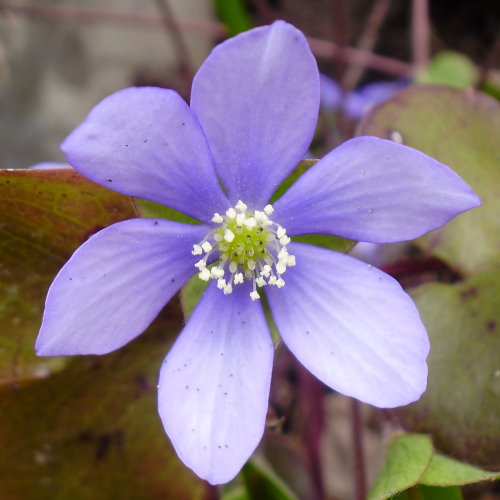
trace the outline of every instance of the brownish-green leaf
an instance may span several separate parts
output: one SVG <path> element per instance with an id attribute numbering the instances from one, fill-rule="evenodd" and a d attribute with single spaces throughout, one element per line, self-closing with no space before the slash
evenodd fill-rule
<path id="1" fill-rule="evenodd" d="M 470 89 L 463 91 L 447 87 L 430 85 L 411 87 L 376 108 L 363 120 L 358 129 L 358 135 L 371 135 L 391 139 L 395 132 L 399 133 L 405 144 L 418 149 L 451 167 L 469 184 L 482 199 L 483 206 L 461 215 L 440 230 L 431 233 L 416 241 L 422 248 L 447 262 L 456 269 L 469 274 L 477 270 L 500 264 L 500 219 L 498 215 L 500 208 L 500 144 L 497 137 L 500 126 L 500 103 L 488 96 Z"/>
<path id="2" fill-rule="evenodd" d="M 117 221 L 133 217 L 134 212 L 128 197 L 106 189 L 85 179 L 74 170 L 69 168 L 53 170 L 0 170 L 0 277 L 0 323 L 2 327 L 0 338 L 0 384 L 16 382 L 48 375 L 51 371 L 60 369 L 66 362 L 61 358 L 36 358 L 33 346 L 39 328 L 45 295 L 52 279 L 73 251 L 93 233 Z"/>
<path id="3" fill-rule="evenodd" d="M 116 352 L 105 356 L 73 357 L 63 371 L 19 387 L 5 384 L 0 390 L 0 469 L 1 499 L 12 500 L 162 500 L 166 499 L 187 500 L 202 500 L 205 484 L 186 468 L 176 456 L 165 434 L 157 412 L 157 387 L 158 373 L 165 355 L 182 322 L 177 303 L 166 309 L 150 330 L 132 343 Z"/>
<path id="4" fill-rule="evenodd" d="M 418 402 L 398 410 L 406 426 L 413 431 L 432 433 L 434 442 L 438 449 L 461 460 L 499 470 L 500 429 L 498 423 L 500 412 L 500 368 L 498 363 L 500 348 L 500 268 L 477 274 L 462 283 L 453 285 L 436 283 L 426 284 L 415 290 L 412 295 L 419 309 L 430 336 L 429 377 L 427 390 Z"/>

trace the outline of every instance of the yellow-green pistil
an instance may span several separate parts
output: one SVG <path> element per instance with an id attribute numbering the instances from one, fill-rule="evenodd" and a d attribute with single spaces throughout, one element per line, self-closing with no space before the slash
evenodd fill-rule
<path id="1" fill-rule="evenodd" d="M 284 286 L 285 282 L 281 276 L 287 268 L 295 265 L 295 257 L 289 254 L 286 247 L 290 241 L 285 229 L 272 221 L 269 217 L 274 211 L 272 205 L 267 205 L 262 211 L 256 210 L 252 212 L 247 211 L 247 205 L 240 200 L 234 207 L 227 210 L 224 216 L 218 213 L 214 214 L 212 221 L 220 226 L 208 234 L 202 242 L 193 246 L 193 255 L 206 255 L 194 265 L 199 269 L 199 278 L 205 281 L 216 278 L 218 288 L 222 289 L 225 294 L 231 294 L 233 285 L 241 284 L 246 280 L 251 280 L 253 284 L 253 289 L 249 296 L 254 300 L 261 298 L 256 288 L 267 285 Z M 207 265 L 208 256 L 217 251 L 219 255 L 217 264 L 209 269 Z"/>

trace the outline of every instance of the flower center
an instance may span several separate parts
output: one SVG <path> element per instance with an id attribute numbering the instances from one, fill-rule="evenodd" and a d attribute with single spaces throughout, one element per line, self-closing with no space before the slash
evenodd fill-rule
<path id="1" fill-rule="evenodd" d="M 240 200 L 234 207 L 227 210 L 225 216 L 215 213 L 211 221 L 218 225 L 200 243 L 193 246 L 192 255 L 206 255 L 194 265 L 199 269 L 199 278 L 205 281 L 216 278 L 218 288 L 223 290 L 224 294 L 231 294 L 233 285 L 242 284 L 245 280 L 252 281 L 253 287 L 250 297 L 254 300 L 261 298 L 257 289 L 267 285 L 273 285 L 280 288 L 284 286 L 285 282 L 282 277 L 288 267 L 296 266 L 295 256 L 289 254 L 286 246 L 291 242 L 284 228 L 270 219 L 274 210 L 272 206 L 268 205 L 261 211 L 248 212 L 247 205 Z M 210 268 L 206 267 L 208 259 L 214 252 L 218 252 L 218 262 Z"/>

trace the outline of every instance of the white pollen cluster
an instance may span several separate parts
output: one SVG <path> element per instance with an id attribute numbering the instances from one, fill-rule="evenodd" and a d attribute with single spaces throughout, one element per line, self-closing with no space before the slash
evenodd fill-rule
<path id="1" fill-rule="evenodd" d="M 295 256 L 289 254 L 286 247 L 291 241 L 284 228 L 269 218 L 274 212 L 272 205 L 266 205 L 262 211 L 249 212 L 246 204 L 240 200 L 233 208 L 229 208 L 223 216 L 216 212 L 212 218 L 212 222 L 218 225 L 200 243 L 193 245 L 192 255 L 204 255 L 195 265 L 199 271 L 198 277 L 206 282 L 212 279 L 217 280 L 217 286 L 226 295 L 232 293 L 233 287 L 248 281 L 252 281 L 253 287 L 250 297 L 253 301 L 259 299 L 260 295 L 257 289 L 267 285 L 273 285 L 279 288 L 284 286 L 285 282 L 282 276 L 288 268 L 296 265 Z M 207 264 L 211 256 L 215 256 L 216 264 L 209 268 Z"/>

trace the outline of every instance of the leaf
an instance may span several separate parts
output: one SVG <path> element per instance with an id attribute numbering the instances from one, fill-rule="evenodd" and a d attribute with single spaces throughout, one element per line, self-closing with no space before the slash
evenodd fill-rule
<path id="1" fill-rule="evenodd" d="M 460 488 L 455 486 L 449 487 L 436 487 L 420 485 L 417 485 L 390 498 L 393 500 L 462 500 L 462 496 Z"/>
<path id="2" fill-rule="evenodd" d="M 133 205 L 138 215 L 145 218 L 161 218 L 174 221 L 191 224 L 199 224 L 201 222 L 181 212 L 161 204 L 140 198 L 132 198 Z"/>
<path id="3" fill-rule="evenodd" d="M 222 494 L 220 498 L 220 500 L 253 500 L 249 497 L 248 493 L 245 488 L 240 486 Z"/>
<path id="4" fill-rule="evenodd" d="M 476 83 L 478 77 L 478 73 L 477 69 L 471 60 L 462 54 L 457 52 L 449 51 L 443 51 L 436 54 L 425 69 L 422 75 L 417 78 L 417 83 L 434 84 L 443 84 L 458 88 L 465 89 L 472 86 Z"/>
<path id="5" fill-rule="evenodd" d="M 249 30 L 253 27 L 251 19 L 244 2 L 241 0 L 233 0 L 229 1 L 225 0 L 214 0 L 217 15 L 228 28 L 228 34 L 233 37 L 239 33 Z"/>
<path id="6" fill-rule="evenodd" d="M 2 486 L 2 498 L 13 500 L 81 500 L 150 499 L 202 500 L 205 484 L 186 468 L 176 456 L 165 434 L 157 412 L 157 390 L 158 372 L 169 347 L 182 322 L 177 303 L 163 312 L 150 331 L 118 351 L 104 356 L 72 357 L 63 371 L 19 388 L 4 386 L 0 391 L 0 469 L 0 482 Z"/>
<path id="7" fill-rule="evenodd" d="M 500 472 L 496 472 L 486 471 L 478 468 L 438 454 L 435 454 L 428 468 L 424 473 L 421 479 L 421 483 L 432 486 L 444 486 L 461 485 L 475 483 L 487 480 L 492 480 L 500 478 Z"/>
<path id="8" fill-rule="evenodd" d="M 198 303 L 203 295 L 209 283 L 202 280 L 198 277 L 198 273 L 188 280 L 181 290 L 180 297 L 182 310 L 185 318 L 187 320 Z"/>
<path id="9" fill-rule="evenodd" d="M 3 292 L 0 298 L 0 322 L 3 326 L 0 338 L 0 384 L 21 382 L 46 376 L 62 368 L 67 362 L 62 358 L 40 358 L 35 356 L 33 347 L 40 324 L 45 295 L 53 278 L 74 250 L 93 233 L 115 222 L 135 216 L 129 198 L 104 188 L 87 180 L 71 168 L 65 169 L 31 170 L 0 170 L 0 204 L 2 212 L 0 219 L 0 287 Z"/>
<path id="10" fill-rule="evenodd" d="M 412 293 L 430 337 L 429 376 L 427 390 L 419 401 L 396 411 L 407 429 L 418 432 L 431 433 L 438 449 L 458 459 L 492 468 L 499 467 L 500 431 L 497 420 L 500 413 L 500 372 L 497 355 L 500 351 L 500 326 L 498 313 L 500 309 L 500 268 L 477 274 L 464 282 L 455 284 L 432 283 L 421 286 Z"/>
<path id="11" fill-rule="evenodd" d="M 384 500 L 419 483 L 420 479 L 430 463 L 434 452 L 431 440 L 428 436 L 416 434 L 407 434 L 394 438 L 390 443 L 385 462 L 376 480 L 369 493 L 368 500 Z"/>
<path id="12" fill-rule="evenodd" d="M 416 242 L 425 251 L 431 253 L 445 261 L 457 270 L 467 274 L 496 265 L 500 265 L 500 252 L 498 236 L 500 229 L 499 205 L 500 201 L 500 149 L 497 135 L 500 128 L 500 104 L 484 94 L 471 90 L 463 91 L 441 86 L 412 86 L 388 101 L 376 107 L 362 122 L 357 131 L 358 135 L 372 135 L 390 139 L 396 131 L 401 134 L 404 144 L 420 150 L 449 166 L 467 182 L 482 199 L 484 205 L 461 215 L 439 230 L 430 233 Z"/>
<path id="13" fill-rule="evenodd" d="M 298 500 L 298 498 L 281 480 L 266 467 L 261 464 L 257 464 L 255 460 L 250 460 L 244 467 L 242 471 L 242 476 L 249 495 L 249 500 Z"/>
<path id="14" fill-rule="evenodd" d="M 462 500 L 462 494 L 460 488 L 457 486 L 440 487 L 432 486 L 419 485 L 417 487 L 422 500 Z"/>

